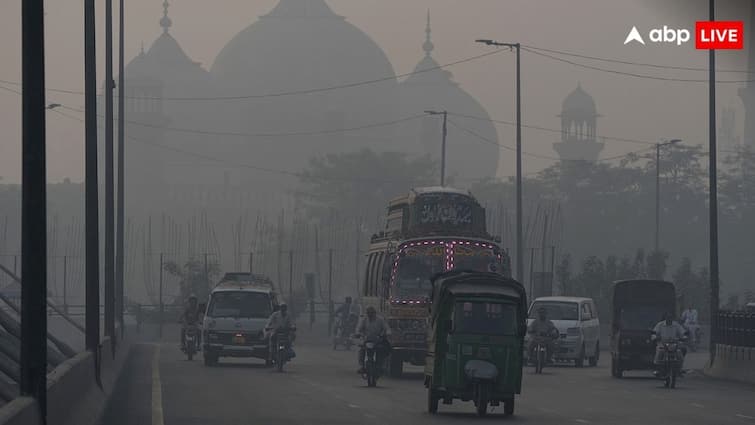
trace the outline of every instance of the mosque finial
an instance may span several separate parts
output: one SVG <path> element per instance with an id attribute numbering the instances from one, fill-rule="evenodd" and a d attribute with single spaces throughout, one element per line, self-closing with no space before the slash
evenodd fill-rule
<path id="1" fill-rule="evenodd" d="M 427 15 L 427 23 L 425 33 L 426 31 L 426 40 L 423 45 L 423 49 L 428 57 L 434 49 L 434 45 L 431 40 L 431 24 L 430 11 L 428 8 Z"/>
<path id="2" fill-rule="evenodd" d="M 167 34 L 169 30 L 169 29 L 172 25 L 172 21 L 168 16 L 168 11 L 169 3 L 165 0 L 164 0 L 163 5 L 164 11 L 164 15 L 160 21 L 160 25 L 163 29 L 164 33 Z"/>

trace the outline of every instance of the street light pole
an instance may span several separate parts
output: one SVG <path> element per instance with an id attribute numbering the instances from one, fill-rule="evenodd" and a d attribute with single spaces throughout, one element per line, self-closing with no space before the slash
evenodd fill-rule
<path id="1" fill-rule="evenodd" d="M 516 50 L 516 210 L 516 217 L 517 223 L 516 234 L 517 279 L 521 282 L 524 278 L 523 243 L 523 223 L 522 178 L 522 131 L 521 108 L 521 43 L 503 43 L 487 39 L 478 39 L 476 42 L 492 46 L 508 47 Z"/>
<path id="2" fill-rule="evenodd" d="M 121 328 L 121 337 L 124 337 L 125 329 L 123 313 L 124 305 L 124 262 L 125 258 L 124 219 L 125 214 L 124 197 L 124 166 L 125 160 L 124 156 L 125 122 L 125 88 L 124 33 L 124 0 L 119 0 L 119 67 L 118 90 L 118 137 L 117 184 L 116 257 L 115 270 L 116 286 L 116 315 Z"/>
<path id="3" fill-rule="evenodd" d="M 654 249 L 656 253 L 659 251 L 660 213 L 660 153 L 661 147 L 672 145 L 682 141 L 678 139 L 674 139 L 666 142 L 656 144 L 656 161 L 655 165 L 656 177 L 656 183 L 655 216 L 655 230 Z"/>
<path id="4" fill-rule="evenodd" d="M 716 341 L 714 333 L 719 305 L 719 274 L 718 251 L 718 214 L 717 185 L 717 151 L 716 128 L 716 95 L 715 50 L 711 49 L 709 53 L 709 191 L 709 248 L 710 262 L 709 266 L 710 272 L 710 316 L 711 326 L 709 350 L 710 360 L 711 366 L 715 359 Z M 709 0 L 709 21 L 715 21 L 715 0 Z"/>
<path id="5" fill-rule="evenodd" d="M 47 423 L 47 318 L 45 301 L 47 297 L 46 170 L 45 87 L 44 22 L 44 2 L 40 0 L 27 0 L 22 3 L 22 129 L 22 251 L 21 263 L 23 282 L 21 293 L 21 327 L 19 385 L 20 395 L 33 397 L 36 401 L 42 423 Z"/>
<path id="6" fill-rule="evenodd" d="M 96 84 L 96 42 L 95 0 L 84 0 L 85 88 L 85 229 L 86 283 L 85 300 L 86 348 L 95 355 L 95 359 L 99 359 L 100 316 L 99 253 L 99 216 L 97 135 Z M 99 361 L 96 361 L 96 373 L 99 380 Z"/>
<path id="7" fill-rule="evenodd" d="M 105 126 L 105 242 L 105 248 L 104 311 L 105 315 L 104 319 L 105 335 L 110 337 L 112 353 L 114 356 L 115 342 L 115 263 L 114 206 L 115 201 L 114 194 L 114 162 L 113 125 L 114 119 L 113 106 L 113 27 L 112 0 L 105 0 L 105 7 Z"/>
<path id="8" fill-rule="evenodd" d="M 440 181 L 441 187 L 445 186 L 446 157 L 447 135 L 447 116 L 448 114 L 446 110 L 441 111 L 437 111 L 427 110 L 426 113 L 430 115 L 443 115 L 442 136 L 441 158 Z"/>

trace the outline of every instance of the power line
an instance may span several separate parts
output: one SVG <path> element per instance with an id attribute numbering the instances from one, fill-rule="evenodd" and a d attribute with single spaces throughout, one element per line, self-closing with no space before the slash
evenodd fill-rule
<path id="1" fill-rule="evenodd" d="M 463 131 L 475 137 L 481 141 L 489 144 L 498 146 L 501 148 L 513 151 L 517 151 L 514 147 L 498 143 L 485 137 L 474 131 L 460 125 L 449 119 L 449 123 Z M 649 147 L 640 150 L 611 157 L 603 158 L 597 160 L 594 162 L 603 162 L 615 160 L 646 151 L 655 147 Z M 559 158 L 538 154 L 526 152 L 523 151 L 522 154 L 536 158 L 557 161 L 581 161 L 579 160 L 572 160 Z"/>
<path id="2" fill-rule="evenodd" d="M 516 123 L 510 121 L 500 120 L 476 116 L 468 115 L 457 113 L 447 112 L 451 115 L 458 117 L 490 122 L 512 126 L 516 125 Z M 606 136 L 599 136 L 603 139 L 630 143 L 650 145 L 654 145 L 657 143 L 643 140 Z M 532 129 L 561 134 L 562 130 L 538 126 L 532 125 L 522 125 L 522 127 Z"/>
<path id="3" fill-rule="evenodd" d="M 153 100 L 172 101 L 204 101 L 237 100 L 270 98 L 312 94 L 369 85 L 398 79 L 418 74 L 430 72 L 457 65 L 481 59 L 502 52 L 502 50 L 498 50 L 489 52 L 448 63 L 401 74 L 368 80 L 338 85 L 316 88 L 277 92 L 264 94 L 256 94 L 225 96 L 203 97 L 125 97 L 129 99 Z M 47 89 L 48 91 L 60 93 L 82 95 L 81 91 L 57 89 Z M 0 83 L 9 84 L 21 87 L 21 83 L 7 80 L 0 80 Z"/>
<path id="4" fill-rule="evenodd" d="M 300 132 L 264 133 L 250 133 L 223 131 L 217 131 L 170 127 L 166 127 L 135 121 L 131 121 L 127 120 L 126 123 L 138 126 L 162 130 L 182 133 L 219 136 L 246 137 L 280 137 L 309 136 L 333 134 L 351 132 L 380 127 L 390 126 L 409 121 L 424 117 L 424 113 L 410 116 L 389 121 L 368 124 L 360 126 L 337 129 Z M 81 113 L 83 113 L 83 110 L 64 105 L 61 105 L 62 108 Z"/>
<path id="5" fill-rule="evenodd" d="M 522 47 L 538 51 L 559 54 L 559 55 L 575 57 L 605 62 L 622 64 L 626 65 L 647 67 L 659 69 L 676 70 L 703 72 L 709 72 L 708 68 L 690 67 L 665 65 L 628 61 L 621 60 L 617 59 L 600 57 L 581 54 L 577 53 L 526 45 L 522 45 Z M 716 72 L 725 73 L 734 73 L 755 74 L 755 71 L 743 70 L 721 70 L 717 69 Z"/>
<path id="6" fill-rule="evenodd" d="M 708 83 L 708 79 L 687 79 L 668 77 L 663 77 L 637 73 L 614 70 L 581 63 L 558 57 L 528 48 L 522 47 L 522 49 L 530 53 L 557 61 L 569 64 L 575 66 L 607 73 L 644 79 L 663 81 L 694 83 Z M 720 80 L 716 82 L 722 84 L 730 83 L 735 84 L 755 82 L 755 80 Z"/>
<path id="7" fill-rule="evenodd" d="M 156 148 L 170 151 L 214 162 L 233 166 L 235 168 L 243 168 L 282 175 L 286 175 L 299 178 L 310 177 L 306 173 L 287 170 L 277 169 L 248 164 L 204 154 L 192 151 L 164 145 L 135 138 L 127 135 L 126 138 L 134 142 L 150 146 Z M 342 178 L 326 177 L 318 180 L 347 182 L 356 181 L 362 181 L 378 183 L 389 183 L 404 182 L 404 180 L 390 179 L 377 179 L 354 177 L 356 178 Z M 67 114 L 56 109 L 50 110 L 67 118 L 75 120 L 83 123 L 84 121 L 80 118 Z"/>

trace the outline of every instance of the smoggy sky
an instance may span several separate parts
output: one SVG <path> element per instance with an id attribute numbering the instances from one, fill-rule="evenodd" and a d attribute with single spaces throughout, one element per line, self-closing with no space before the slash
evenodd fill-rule
<path id="1" fill-rule="evenodd" d="M 704 68 L 707 64 L 707 52 L 694 50 L 694 42 L 683 46 L 623 46 L 624 39 L 634 24 L 644 31 L 664 25 L 693 28 L 695 19 L 706 19 L 705 1 L 697 0 L 367 0 L 327 0 L 331 7 L 373 38 L 385 50 L 397 73 L 410 72 L 421 58 L 426 10 L 431 8 L 436 60 L 442 64 L 482 53 L 488 49 L 473 42 L 478 37 L 629 61 Z M 523 52 L 523 121 L 528 124 L 558 129 L 561 101 L 579 83 L 595 98 L 599 112 L 598 135 L 657 141 L 663 138 L 680 138 L 693 145 L 707 143 L 707 85 L 642 79 L 584 69 Z M 171 32 L 190 57 L 209 68 L 226 41 L 271 9 L 278 0 L 175 0 L 170 6 Z M 81 91 L 83 86 L 83 0 L 48 0 L 46 22 L 47 87 Z M 494 119 L 514 120 L 514 55 L 505 53 L 449 68 L 458 83 L 480 101 Z M 48 114 L 48 180 L 83 179 L 83 124 L 52 112 Z M 0 175 L 5 182 L 20 181 L 21 125 L 21 96 L 0 88 Z M 21 0 L 4 0 L 0 5 L 0 80 L 21 81 Z M 142 41 L 147 48 L 161 32 L 162 0 L 127 0 L 126 61 L 138 53 Z M 656 76 L 689 79 L 707 79 L 705 72 L 654 69 L 576 59 L 577 61 L 606 68 Z M 524 130 L 523 142 L 527 152 L 555 157 L 552 145 L 559 135 L 537 130 Z M 743 107 L 735 91 L 743 84 L 719 84 L 719 105 L 736 108 L 738 133 L 743 129 Z M 722 6 L 720 19 L 747 19 L 747 0 L 732 0 Z M 103 34 L 104 1 L 98 1 L 98 79 L 101 83 L 104 71 Z M 744 70 L 746 53 L 721 53 L 720 68 Z M 643 145 L 608 141 L 603 158 L 641 149 Z M 83 108 L 83 96 L 49 93 L 48 101 Z M 524 156 L 524 173 L 540 170 L 553 161 Z M 513 155 L 503 150 L 499 176 L 514 174 Z M 514 128 L 502 125 L 498 129 L 501 144 L 514 144 Z M 719 80 L 747 80 L 748 74 L 719 74 Z M 18 90 L 17 86 L 0 82 L 0 86 Z"/>

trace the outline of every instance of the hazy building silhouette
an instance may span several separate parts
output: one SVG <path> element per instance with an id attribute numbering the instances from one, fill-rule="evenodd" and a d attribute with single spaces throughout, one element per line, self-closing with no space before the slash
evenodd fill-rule
<path id="1" fill-rule="evenodd" d="M 449 125 L 448 174 L 466 182 L 496 175 L 499 155 L 497 131 L 483 107 L 451 78 L 432 57 L 433 48 L 428 21 L 425 55 L 415 69 L 420 72 L 400 82 L 386 53 L 365 33 L 332 10 L 324 0 L 280 0 L 276 6 L 233 37 L 220 51 L 209 71 L 189 57 L 169 32 L 173 23 L 168 16 L 167 3 L 163 3 L 162 32 L 147 51 L 143 51 L 126 66 L 127 109 L 127 189 L 133 198 L 140 197 L 153 206 L 149 193 L 167 198 L 164 204 L 205 206 L 219 201 L 216 193 L 235 193 L 236 198 L 249 199 L 248 193 L 268 199 L 285 194 L 297 181 L 297 175 L 313 156 L 372 148 L 377 151 L 402 151 L 413 155 L 440 154 L 441 126 L 437 117 L 419 118 L 398 124 L 374 125 L 401 120 L 429 109 L 443 109 L 474 118 L 453 117 L 454 121 L 477 136 Z"/>
<path id="2" fill-rule="evenodd" d="M 593 161 L 597 160 L 605 144 L 597 141 L 596 127 L 598 115 L 594 99 L 578 84 L 577 88 L 568 95 L 562 103 L 561 122 L 561 141 L 553 145 L 561 160 L 580 160 Z"/>

